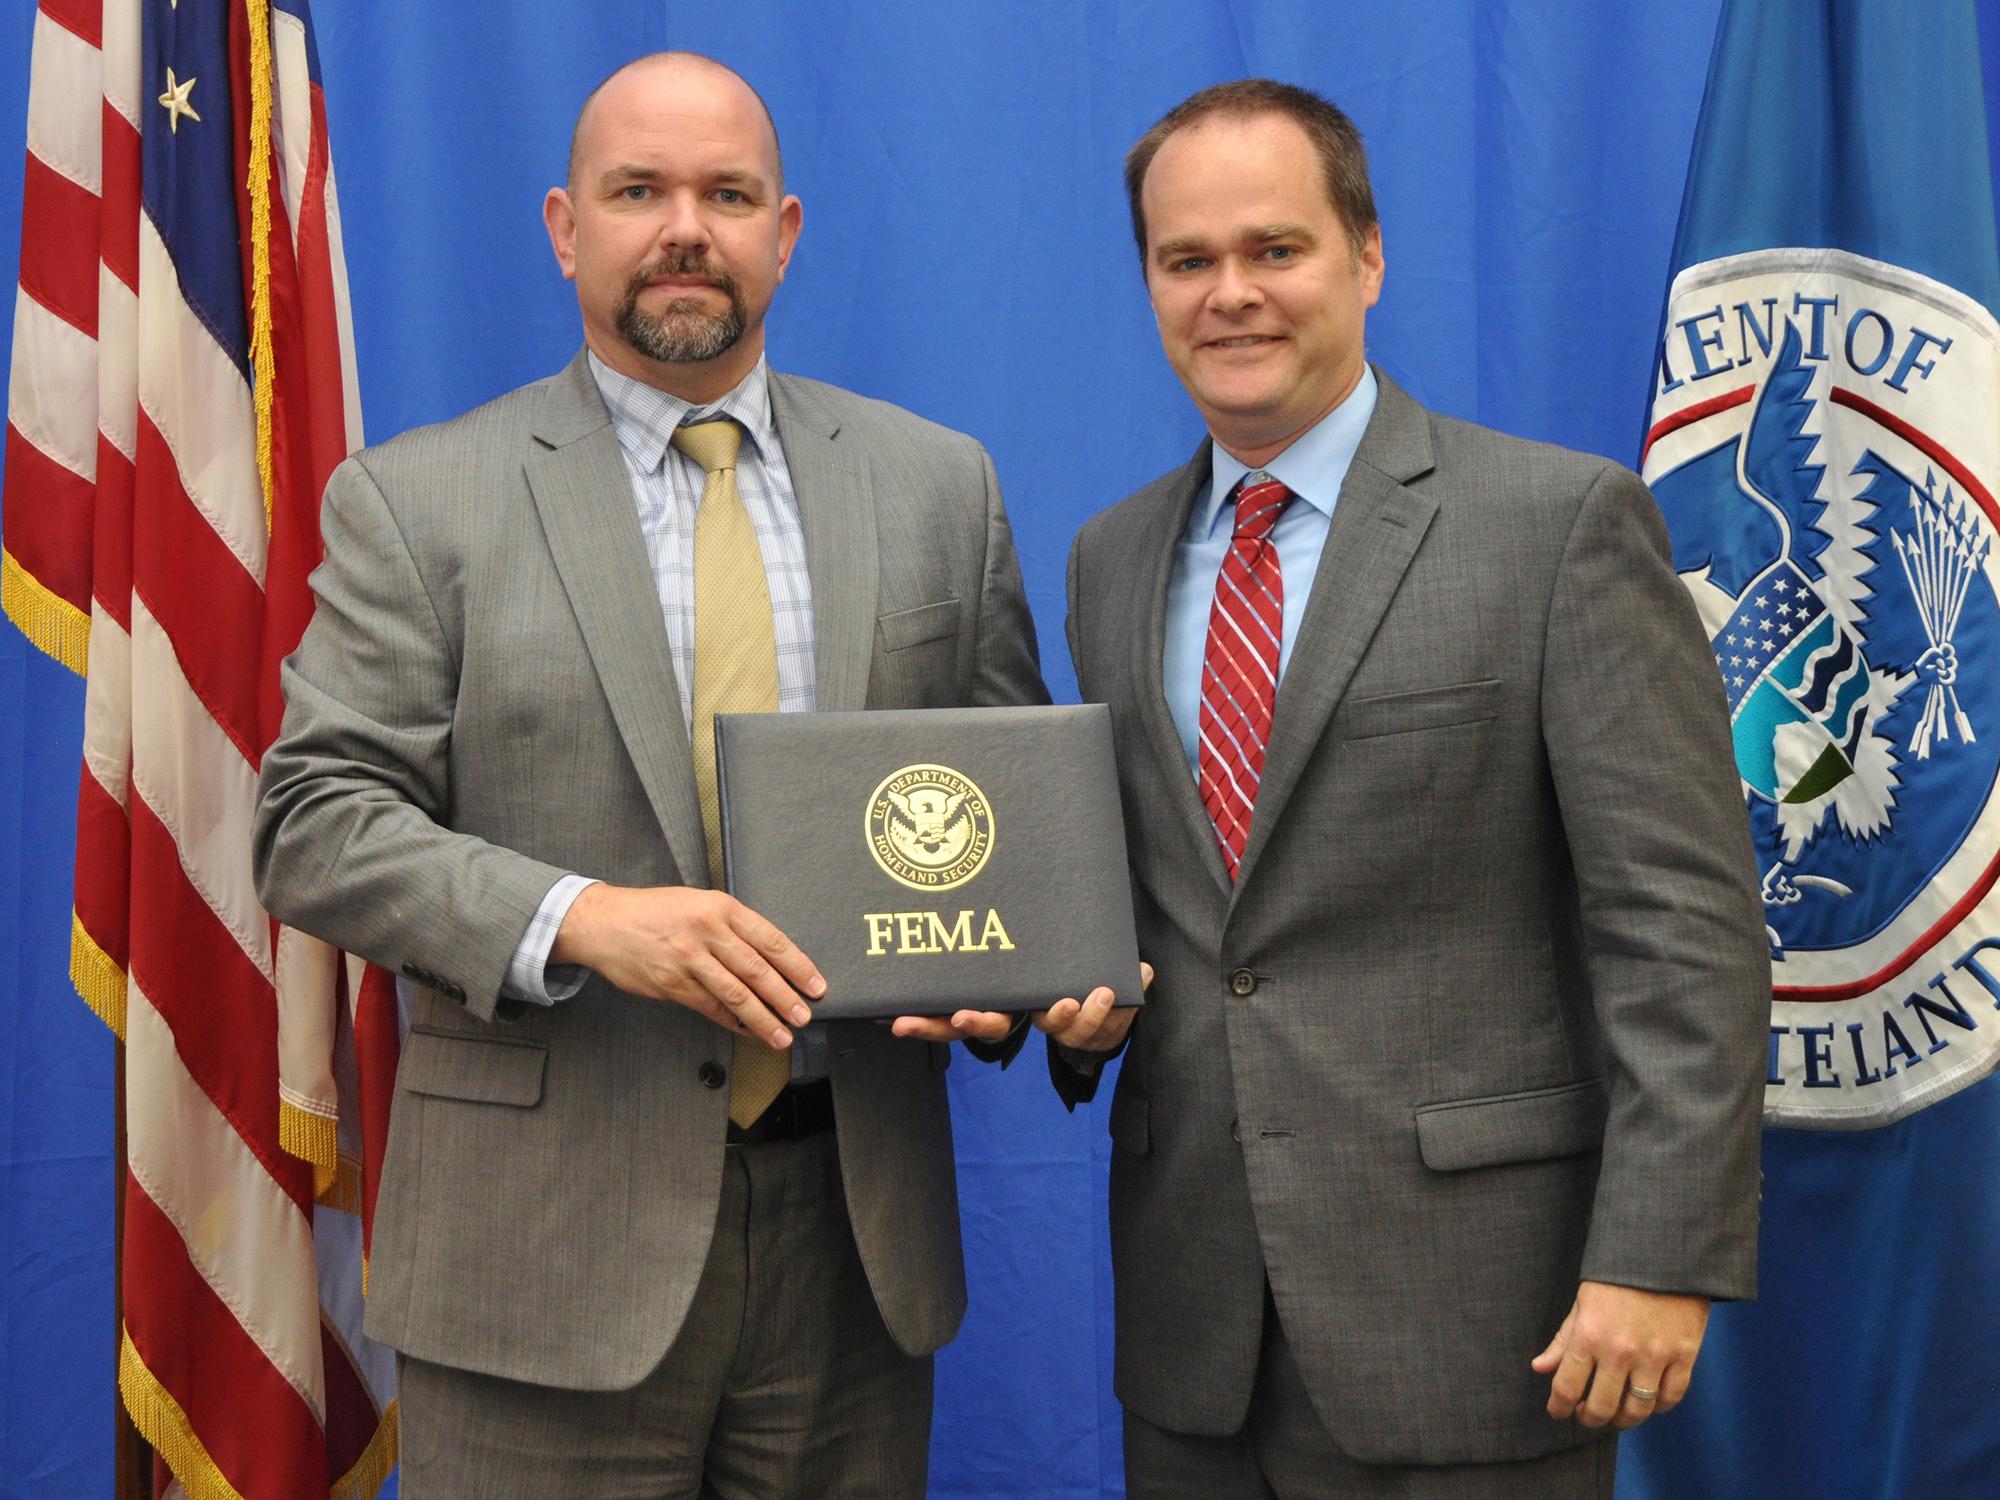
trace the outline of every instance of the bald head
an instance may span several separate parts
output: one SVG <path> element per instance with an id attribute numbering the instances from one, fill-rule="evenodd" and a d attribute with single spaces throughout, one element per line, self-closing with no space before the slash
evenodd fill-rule
<path id="1" fill-rule="evenodd" d="M 574 128 L 568 185 L 548 190 L 542 212 L 559 267 L 576 285 L 587 345 L 612 368 L 701 405 L 733 389 L 762 356 L 764 316 L 783 277 L 803 219 L 800 202 L 784 192 L 775 130 L 763 99 L 736 73 L 706 57 L 673 51 L 642 58 L 616 71 L 593 91 Z"/>
<path id="2" fill-rule="evenodd" d="M 595 108 L 603 97 L 634 88 L 671 90 L 682 86 L 727 93 L 740 91 L 761 115 L 768 135 L 774 189 L 783 193 L 782 160 L 774 118 L 761 95 L 734 70 L 702 54 L 686 51 L 661 51 L 634 59 L 613 72 L 592 89 L 580 109 L 571 136 L 566 180 L 571 193 L 576 192 Z"/>

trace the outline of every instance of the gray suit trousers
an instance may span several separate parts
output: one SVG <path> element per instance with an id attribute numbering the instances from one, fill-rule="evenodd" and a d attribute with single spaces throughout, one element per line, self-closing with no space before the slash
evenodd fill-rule
<path id="1" fill-rule="evenodd" d="M 402 1495 L 411 1500 L 918 1500 L 925 1491 L 932 1390 L 932 1357 L 905 1355 L 889 1336 L 867 1283 L 846 1214 L 835 1137 L 829 1132 L 802 1141 L 729 1148 L 715 1235 L 690 1312 L 665 1360 L 634 1389 L 604 1392 L 538 1386 L 409 1358 L 399 1361 L 404 1399 Z"/>

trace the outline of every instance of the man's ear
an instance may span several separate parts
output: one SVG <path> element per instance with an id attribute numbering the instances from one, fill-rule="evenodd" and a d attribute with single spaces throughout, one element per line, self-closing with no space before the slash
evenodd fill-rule
<path id="1" fill-rule="evenodd" d="M 778 253 L 778 282 L 782 282 L 801 230 L 803 213 L 801 201 L 795 195 L 786 195 L 780 206 L 780 231 Z"/>
<path id="2" fill-rule="evenodd" d="M 573 280 L 575 276 L 575 249 L 576 217 L 573 205 L 567 191 L 561 187 L 552 187 L 544 198 L 543 217 L 552 247 L 565 279 Z"/>
<path id="3" fill-rule="evenodd" d="M 1372 307 L 1378 303 L 1385 273 L 1385 264 L 1379 224 L 1371 227 L 1357 255 L 1357 260 L 1363 272 L 1365 292 L 1365 306 Z"/>

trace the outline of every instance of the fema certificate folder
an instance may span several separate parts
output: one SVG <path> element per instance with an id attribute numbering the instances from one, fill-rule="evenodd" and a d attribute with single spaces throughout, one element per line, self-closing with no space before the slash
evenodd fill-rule
<path id="1" fill-rule="evenodd" d="M 1030 1011 L 1107 984 L 1123 1005 L 1141 1003 L 1139 968 L 1108 708 L 1085 706 L 730 715 L 715 720 L 727 888 L 785 932 L 818 966 L 829 987 L 814 1007 L 815 1019 L 876 1018 L 973 1010 Z"/>

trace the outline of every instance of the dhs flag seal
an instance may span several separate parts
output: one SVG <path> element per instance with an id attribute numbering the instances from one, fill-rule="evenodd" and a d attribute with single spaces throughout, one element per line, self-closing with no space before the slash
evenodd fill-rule
<path id="1" fill-rule="evenodd" d="M 1996 764 L 2000 762 L 1995 496 L 2000 493 L 2000 269 L 1981 71 L 1982 38 L 1971 0 L 1723 0 L 1675 238 L 1641 465 L 1668 517 L 1678 569 L 1708 626 L 1758 862 L 1773 981 L 1765 1110 L 1761 1222 L 1759 1301 L 1714 1317 L 1702 1345 L 1695 1400 L 1620 1441 L 1618 1489 L 1638 1500 L 1700 1496 L 1965 1497 L 1994 1495 L 2000 1409 L 1959 1395 L 2000 1385 L 2000 1288 L 1976 1274 L 2000 1233 L 2000 930 Z"/>
<path id="2" fill-rule="evenodd" d="M 1993 396 L 2000 387 L 2000 325 L 1981 303 L 1918 272 L 1842 250 L 1769 248 L 1690 264 L 1671 283 L 1642 470 L 1670 523 L 1676 563 L 1706 626 L 1730 712 L 1735 754 L 1756 846 L 1774 981 L 1767 1101 L 1770 1123 L 1850 1129 L 1887 1123 L 1986 1076 L 2000 1058 L 2000 603 L 2000 431 Z"/>

